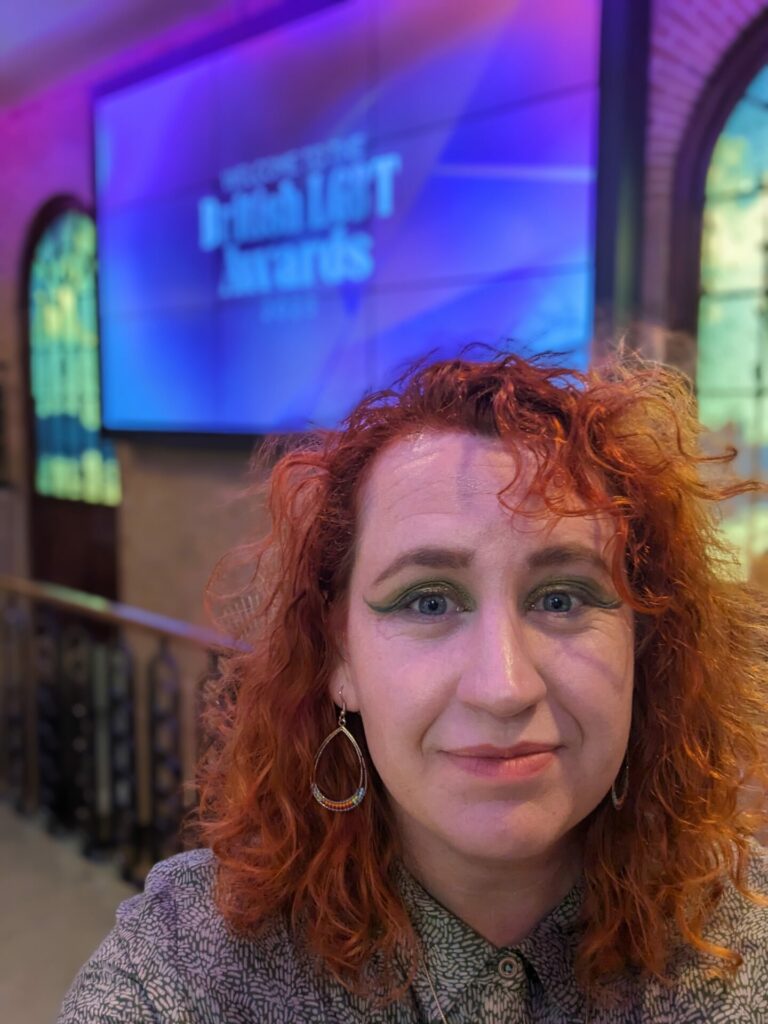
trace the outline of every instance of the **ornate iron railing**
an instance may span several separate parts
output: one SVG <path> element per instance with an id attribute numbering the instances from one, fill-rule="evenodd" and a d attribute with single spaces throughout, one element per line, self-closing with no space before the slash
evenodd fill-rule
<path id="1" fill-rule="evenodd" d="M 49 830 L 75 831 L 82 837 L 84 853 L 112 852 L 124 878 L 140 884 L 152 863 L 182 848 L 180 826 L 195 797 L 184 781 L 192 778 L 199 740 L 198 713 L 202 686 L 217 673 L 218 660 L 236 644 L 212 631 L 63 587 L 0 575 L 0 794 L 22 813 L 42 815 Z"/>

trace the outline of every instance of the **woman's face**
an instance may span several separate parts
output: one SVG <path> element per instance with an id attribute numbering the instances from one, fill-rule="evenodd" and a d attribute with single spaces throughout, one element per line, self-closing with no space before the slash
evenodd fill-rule
<path id="1" fill-rule="evenodd" d="M 334 701 L 342 684 L 347 708 L 361 713 L 371 757 L 389 794 L 406 848 L 417 860 L 446 854 L 485 861 L 522 860 L 567 847 L 572 830 L 602 801 L 619 771 L 629 735 L 633 680 L 633 621 L 630 609 L 620 604 L 606 563 L 611 551 L 612 525 L 605 517 L 529 518 L 504 511 L 497 495 L 513 478 L 515 463 L 499 441 L 462 433 L 430 432 L 394 443 L 378 457 L 362 490 L 356 556 L 351 576 L 343 658 L 331 682 Z M 525 474 L 506 498 L 511 505 L 526 493 Z"/>

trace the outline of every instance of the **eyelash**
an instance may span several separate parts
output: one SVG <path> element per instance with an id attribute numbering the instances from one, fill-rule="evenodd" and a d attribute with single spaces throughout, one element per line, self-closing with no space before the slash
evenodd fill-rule
<path id="1" fill-rule="evenodd" d="M 571 599 L 575 598 L 582 603 L 579 607 L 598 604 L 594 597 L 584 588 L 571 585 L 548 586 L 536 592 L 535 597 L 526 602 L 525 608 L 530 611 L 546 611 L 542 609 L 538 609 L 534 606 L 551 595 L 559 594 L 566 595 Z M 557 612 L 553 611 L 552 614 L 558 616 L 565 616 L 570 612 L 579 609 L 569 609 L 565 611 Z"/>
<path id="2" fill-rule="evenodd" d="M 407 611 L 424 618 L 444 618 L 444 615 L 427 616 L 429 615 L 419 615 L 411 606 L 421 600 L 437 597 L 441 597 L 453 600 L 456 605 L 456 613 L 470 610 L 471 604 L 467 597 L 462 596 L 455 586 L 435 583 L 408 591 L 404 594 L 389 608 L 380 610 L 396 612 Z"/>

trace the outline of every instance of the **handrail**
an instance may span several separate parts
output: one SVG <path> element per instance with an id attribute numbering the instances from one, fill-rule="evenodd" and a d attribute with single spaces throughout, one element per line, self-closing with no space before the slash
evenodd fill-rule
<path id="1" fill-rule="evenodd" d="M 210 685 L 221 678 L 222 660 L 235 652 L 252 650 L 244 640 L 57 584 L 0 573 L 0 794 L 23 812 L 43 811 L 50 827 L 74 830 L 82 837 L 84 852 L 114 850 L 123 877 L 140 884 L 151 864 L 178 851 L 183 845 L 181 827 L 194 796 L 183 780 L 194 777 L 194 765 L 208 739 L 201 716 Z M 245 610 L 232 625 L 246 627 Z"/>
<path id="2" fill-rule="evenodd" d="M 94 619 L 116 625 L 129 625 L 158 635 L 174 637 L 207 650 L 249 650 L 247 644 L 209 628 L 197 626 L 163 615 L 57 584 L 0 574 L 0 590 L 4 590 Z"/>

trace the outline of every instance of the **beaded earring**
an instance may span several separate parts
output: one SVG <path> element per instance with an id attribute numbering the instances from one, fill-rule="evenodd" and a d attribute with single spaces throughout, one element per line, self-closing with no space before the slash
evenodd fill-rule
<path id="1" fill-rule="evenodd" d="M 335 812 L 344 812 L 354 809 L 362 802 L 367 790 L 367 771 L 363 754 L 355 738 L 346 727 L 346 705 L 343 698 L 343 693 L 340 689 L 339 696 L 341 704 L 337 728 L 327 736 L 321 745 L 315 757 L 312 771 L 311 790 L 312 794 L 319 804 L 328 810 Z M 351 796 L 343 800 L 334 800 L 323 794 L 316 782 L 317 769 L 321 756 L 331 741 L 340 734 L 351 743 L 359 762 L 359 776 L 357 788 Z"/>

